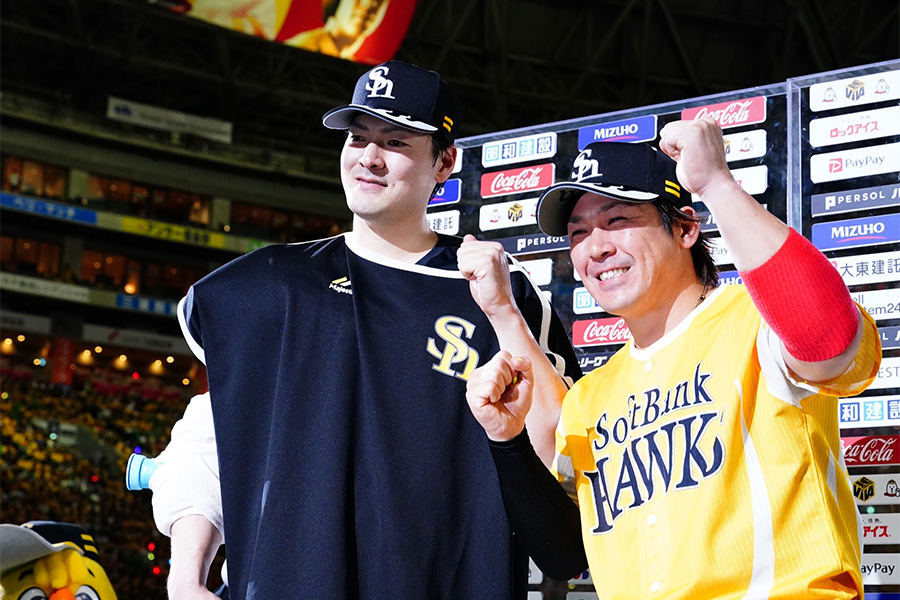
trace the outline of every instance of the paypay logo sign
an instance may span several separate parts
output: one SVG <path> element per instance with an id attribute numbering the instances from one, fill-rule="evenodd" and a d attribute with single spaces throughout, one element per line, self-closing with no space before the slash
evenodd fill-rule
<path id="1" fill-rule="evenodd" d="M 900 143 L 891 143 L 829 153 L 813 155 L 810 160 L 810 178 L 814 183 L 818 183 L 870 176 L 900 171 Z"/>
<path id="2" fill-rule="evenodd" d="M 863 584 L 867 587 L 873 585 L 900 585 L 900 570 L 898 567 L 900 555 L 894 554 L 874 554 L 864 553 L 862 559 L 860 567 L 863 579 Z M 865 598 L 870 598 L 872 594 L 867 593 Z"/>

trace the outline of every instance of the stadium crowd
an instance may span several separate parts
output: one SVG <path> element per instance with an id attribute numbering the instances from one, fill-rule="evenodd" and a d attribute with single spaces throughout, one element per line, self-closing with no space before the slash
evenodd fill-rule
<path id="1" fill-rule="evenodd" d="M 98 543 L 101 561 L 119 598 L 165 598 L 165 577 L 168 571 L 169 543 L 152 524 L 149 492 L 127 492 L 124 481 L 124 470 L 129 456 L 135 451 L 154 457 L 165 447 L 172 423 L 180 417 L 187 401 L 183 391 L 148 377 L 137 381 L 109 370 L 78 368 L 71 386 L 57 386 L 41 381 L 32 368 L 11 365 L 5 357 L 0 363 L 0 420 L 2 424 L 2 474 L 0 478 L 1 522 L 18 524 L 33 520 L 54 520 L 79 524 L 92 532 Z M 71 443 L 76 434 L 87 437 L 91 443 Z M 220 571 L 213 567 L 213 579 Z"/>

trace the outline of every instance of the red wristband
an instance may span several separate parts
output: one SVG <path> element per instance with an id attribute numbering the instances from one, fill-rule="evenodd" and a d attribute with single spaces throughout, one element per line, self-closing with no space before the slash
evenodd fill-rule
<path id="1" fill-rule="evenodd" d="M 741 276 L 753 301 L 763 318 L 781 340 L 792 357 L 805 362 L 817 362 L 836 357 L 850 345 L 857 332 L 859 315 L 856 304 L 852 301 L 846 286 L 835 268 L 824 255 L 792 228 L 787 239 L 780 249 L 764 264 L 747 272 L 741 272 Z"/>

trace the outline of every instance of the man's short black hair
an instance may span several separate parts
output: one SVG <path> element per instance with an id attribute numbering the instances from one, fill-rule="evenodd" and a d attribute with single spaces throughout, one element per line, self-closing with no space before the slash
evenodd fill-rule
<path id="1" fill-rule="evenodd" d="M 712 288 L 717 287 L 719 283 L 718 270 L 710 252 L 710 239 L 705 232 L 700 231 L 697 240 L 690 250 L 696 276 L 705 287 Z M 699 223 L 700 219 L 695 216 L 687 214 L 668 201 L 657 199 L 652 202 L 660 216 L 661 222 L 667 233 L 672 234 L 676 223 L 684 222 Z"/>
<path id="2" fill-rule="evenodd" d="M 435 134 L 430 134 L 432 143 L 433 165 L 436 164 L 445 151 L 449 149 L 451 145 L 443 136 Z"/>
<path id="3" fill-rule="evenodd" d="M 437 162 L 442 156 L 452 145 L 441 136 L 436 134 L 431 134 L 433 165 L 436 165 Z M 441 188 L 444 183 L 437 183 L 433 189 L 429 201 L 434 198 Z"/>

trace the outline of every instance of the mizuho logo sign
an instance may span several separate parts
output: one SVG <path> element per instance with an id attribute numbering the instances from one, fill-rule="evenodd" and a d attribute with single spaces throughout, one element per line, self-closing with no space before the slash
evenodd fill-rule
<path id="1" fill-rule="evenodd" d="M 599 141 L 638 142 L 649 141 L 655 139 L 657 134 L 657 115 L 646 115 L 629 119 L 583 127 L 578 130 L 578 148 L 582 149 L 593 142 Z"/>
<path id="2" fill-rule="evenodd" d="M 821 250 L 827 250 L 850 247 L 869 246 L 900 241 L 900 214 L 880 216 L 814 224 L 812 228 L 811 236 L 813 244 Z"/>

